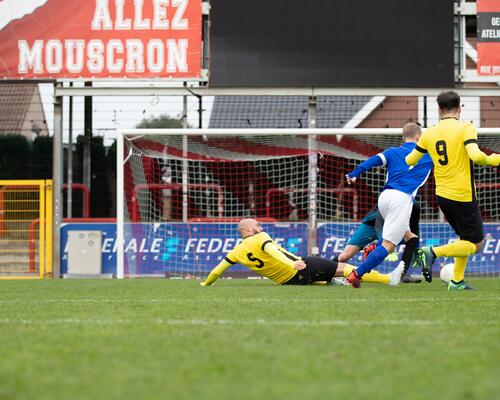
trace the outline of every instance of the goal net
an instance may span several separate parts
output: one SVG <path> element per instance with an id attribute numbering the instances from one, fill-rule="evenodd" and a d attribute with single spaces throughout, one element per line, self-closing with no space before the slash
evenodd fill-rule
<path id="1" fill-rule="evenodd" d="M 316 254 L 329 259 L 340 253 L 364 217 L 376 203 L 385 180 L 385 168 L 377 168 L 365 174 L 352 187 L 345 184 L 344 176 L 367 158 L 401 142 L 400 129 L 326 129 L 152 130 L 123 131 L 118 139 L 117 238 L 118 277 L 146 276 L 195 277 L 206 275 L 239 240 L 237 229 L 238 221 L 245 217 L 257 218 L 268 233 L 284 247 L 299 255 Z M 467 270 L 468 274 L 498 275 L 500 271 L 500 174 L 496 168 L 476 166 L 474 172 L 479 203 L 485 224 L 485 245 L 482 252 L 471 257 Z M 436 245 L 455 240 L 456 236 L 439 211 L 434 193 L 434 180 L 432 175 L 417 197 L 422 209 L 420 229 L 421 245 Z M 500 129 L 479 129 L 479 145 L 487 153 L 500 152 Z M 236 264 L 230 270 L 232 276 L 245 276 L 250 272 L 245 268 Z M 378 270 L 387 271 L 395 267 L 395 261 L 386 260 Z M 453 259 L 441 259 L 435 265 L 435 272 Z M 360 253 L 349 262 L 357 266 L 361 260 Z"/>

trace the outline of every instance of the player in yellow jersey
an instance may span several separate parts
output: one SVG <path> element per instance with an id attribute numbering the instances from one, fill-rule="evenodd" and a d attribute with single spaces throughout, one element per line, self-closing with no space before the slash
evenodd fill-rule
<path id="1" fill-rule="evenodd" d="M 243 265 L 262 276 L 266 277 L 281 285 L 306 285 L 324 281 L 328 283 L 336 276 L 341 276 L 345 277 L 353 270 L 354 266 L 318 257 L 308 257 L 300 258 L 281 247 L 266 233 L 255 219 L 244 219 L 239 222 L 238 230 L 243 240 L 229 252 L 226 256 L 210 273 L 205 281 L 200 284 L 207 287 L 212 284 L 229 268 L 236 263 Z M 400 266 L 389 274 L 383 274 L 373 271 L 363 276 L 363 282 L 382 283 L 394 286 L 400 282 L 404 267 Z"/>
<path id="2" fill-rule="evenodd" d="M 448 286 L 449 290 L 475 289 L 464 282 L 464 273 L 469 256 L 481 250 L 484 238 L 482 218 L 476 200 L 473 169 L 473 163 L 480 165 L 498 166 L 500 162 L 500 154 L 487 155 L 480 150 L 477 143 L 477 132 L 473 124 L 459 120 L 461 110 L 459 94 L 451 91 L 440 93 L 437 99 L 439 108 L 440 122 L 423 133 L 416 147 L 406 158 L 407 165 L 416 165 L 425 153 L 429 153 L 433 161 L 437 201 L 448 222 L 459 237 L 459 240 L 443 246 L 431 247 L 424 247 L 418 250 L 416 259 L 423 269 L 423 274 L 427 281 L 432 281 L 432 265 L 436 257 L 454 257 L 454 275 Z"/>

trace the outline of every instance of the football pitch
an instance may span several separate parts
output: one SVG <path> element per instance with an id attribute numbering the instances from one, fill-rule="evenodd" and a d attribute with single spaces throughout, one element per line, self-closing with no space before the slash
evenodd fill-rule
<path id="1" fill-rule="evenodd" d="M 439 280 L 431 284 L 401 285 L 396 288 L 365 284 L 361 290 L 338 286 L 282 287 L 260 280 L 222 280 L 212 287 L 200 287 L 197 280 L 112 280 L 0 281 L 0 334 L 2 353 L 0 360 L 0 399 L 320 399 L 331 398 L 366 399 L 498 399 L 500 388 L 500 279 L 469 279 L 480 290 L 473 292 L 448 292 Z"/>

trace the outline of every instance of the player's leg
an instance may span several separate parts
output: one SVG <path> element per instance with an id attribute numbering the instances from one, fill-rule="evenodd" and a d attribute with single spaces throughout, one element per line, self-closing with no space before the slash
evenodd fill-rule
<path id="1" fill-rule="evenodd" d="M 303 285 L 312 284 L 316 282 L 331 282 L 334 277 L 346 277 L 356 267 L 345 263 L 340 263 L 333 260 L 324 259 L 320 257 L 309 256 L 302 258 L 306 264 L 306 268 L 298 272 L 294 278 L 297 277 L 291 283 Z M 372 271 L 363 275 L 363 282 L 372 283 L 391 284 L 391 278 L 390 274 L 382 274 L 376 271 Z"/>
<path id="2" fill-rule="evenodd" d="M 347 244 L 341 253 L 336 257 L 335 258 L 336 261 L 341 262 L 345 262 L 351 259 L 356 253 L 360 251 L 361 248 L 359 247 L 360 246 Z"/>
<path id="3" fill-rule="evenodd" d="M 412 197 L 404 193 L 394 190 L 386 190 L 379 196 L 378 207 L 380 212 L 385 221 L 382 234 L 383 240 L 381 244 L 373 251 L 359 267 L 350 274 L 347 278 L 352 287 L 359 288 L 361 285 L 361 277 L 383 262 L 389 253 L 393 252 L 397 245 L 403 238 L 406 232 L 409 231 L 409 222 L 412 204 Z M 394 278 L 392 284 L 398 285 L 403 271 L 403 266 L 398 266 L 393 274 Z"/>
<path id="4" fill-rule="evenodd" d="M 288 281 L 282 284 L 287 285 L 309 285 L 318 282 L 331 282 L 336 273 L 337 269 L 339 263 L 337 261 L 325 259 L 320 257 L 309 256 L 302 258 L 306 265 L 304 269 L 300 270 Z"/>
<path id="5" fill-rule="evenodd" d="M 339 263 L 335 261 L 315 256 L 308 256 L 303 258 L 304 263 L 305 261 L 306 267 L 302 271 L 306 272 L 303 281 L 306 282 L 302 284 L 311 284 L 315 282 L 320 282 L 322 281 L 331 282 L 336 274 Z"/>
<path id="6" fill-rule="evenodd" d="M 419 277 L 411 275 L 408 271 L 419 243 L 418 237 L 419 233 L 420 205 L 414 201 L 411 213 L 409 225 L 410 227 L 410 234 L 405 236 L 405 246 L 401 260 L 402 260 L 404 267 L 403 275 L 401 278 L 401 282 L 408 283 L 419 283 L 422 281 Z M 382 233 L 384 224 L 384 220 L 380 212 L 376 215 L 375 228 L 378 240 L 382 238 Z M 365 247 L 365 260 L 369 253 L 374 250 L 376 246 L 372 247 Z"/>
<path id="7" fill-rule="evenodd" d="M 409 237 L 410 238 L 405 237 L 405 246 L 401 260 L 404 262 L 405 272 L 402 278 L 402 282 L 412 282 L 419 283 L 422 279 L 414 277 L 408 273 L 408 271 L 412 263 L 415 254 L 419 246 L 419 226 L 421 209 L 420 205 L 416 202 L 414 202 L 412 208 L 409 224 L 411 233 L 415 236 Z"/>
<path id="8" fill-rule="evenodd" d="M 467 258 L 471 255 L 479 251 L 482 247 L 484 237 L 483 224 L 479 209 L 476 202 L 459 202 L 443 198 L 438 196 L 438 204 L 450 225 L 458 235 L 460 239 L 449 244 L 441 246 L 420 248 L 418 252 L 417 262 L 422 266 L 424 276 L 428 281 L 432 281 L 432 264 L 437 257 L 458 257 L 459 259 Z M 456 283 L 462 283 L 466 264 L 460 259 L 456 269 L 457 273 L 453 280 Z"/>
<path id="9" fill-rule="evenodd" d="M 422 280 L 418 277 L 414 277 L 408 272 L 413 260 L 416 251 L 419 243 L 419 239 L 417 235 L 412 231 L 406 234 L 404 239 L 405 241 L 405 247 L 401 259 L 401 263 L 403 263 L 403 275 L 401 279 L 402 282 L 411 283 L 418 283 Z"/>
<path id="10" fill-rule="evenodd" d="M 452 279 L 449 283 L 448 290 L 474 290 L 476 289 L 464 282 L 464 274 L 468 259 L 468 257 L 454 257 L 454 273 Z"/>
<path id="11" fill-rule="evenodd" d="M 368 283 L 372 283 L 391 284 L 391 276 L 388 274 L 383 274 L 375 270 L 373 270 L 368 273 L 364 274 L 362 281 Z M 355 269 L 355 266 L 349 264 L 343 263 L 339 263 L 335 277 L 342 277 L 347 278 L 351 272 Z"/>
<path id="12" fill-rule="evenodd" d="M 341 262 L 345 262 L 349 260 L 358 252 L 367 245 L 372 242 L 376 238 L 376 234 L 375 227 L 365 223 L 361 223 L 356 230 L 349 240 L 346 246 L 340 255 L 335 258 L 335 260 Z"/>

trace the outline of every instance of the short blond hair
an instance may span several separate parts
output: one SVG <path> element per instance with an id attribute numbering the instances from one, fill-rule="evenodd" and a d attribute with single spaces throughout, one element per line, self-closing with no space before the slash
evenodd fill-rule
<path id="1" fill-rule="evenodd" d="M 414 139 L 416 135 L 420 135 L 421 133 L 421 128 L 418 124 L 414 123 L 408 123 L 404 125 L 403 130 L 403 138 L 404 140 L 409 139 Z"/>

